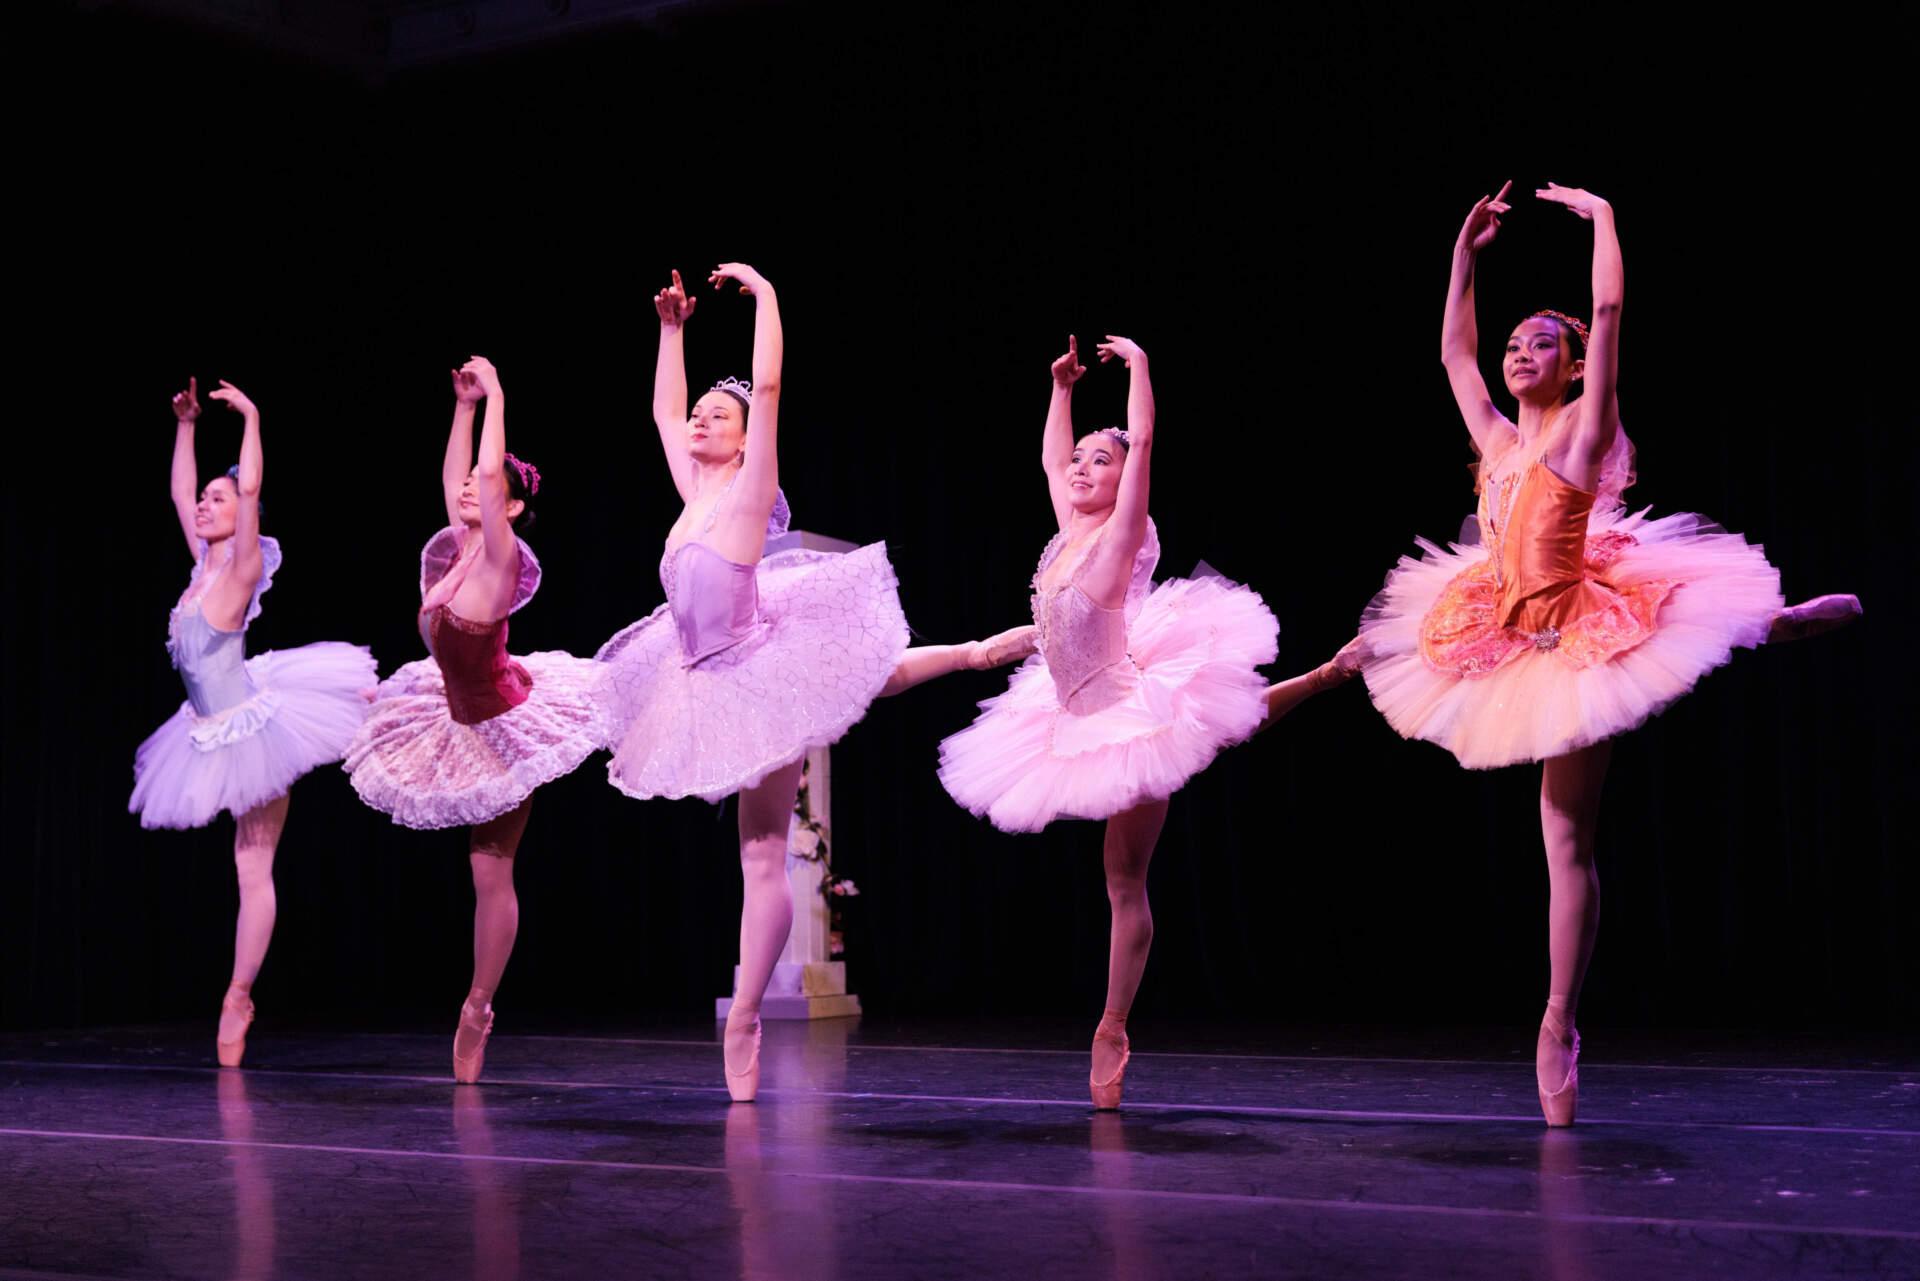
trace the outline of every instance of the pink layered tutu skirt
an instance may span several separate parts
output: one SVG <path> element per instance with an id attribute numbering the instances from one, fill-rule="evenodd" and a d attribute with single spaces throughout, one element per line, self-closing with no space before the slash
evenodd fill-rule
<path id="1" fill-rule="evenodd" d="M 530 683 L 524 702 L 486 719 L 467 724 L 454 719 L 441 666 L 432 657 L 405 664 L 379 686 L 376 701 L 347 752 L 344 764 L 361 799 L 405 827 L 427 829 L 480 824 L 514 809 L 539 786 L 570 773 L 603 744 L 606 729 L 594 694 L 599 673 L 595 662 L 551 650 L 513 657 L 512 664 Z"/>
<path id="2" fill-rule="evenodd" d="M 1422 558 L 1402 558 L 1362 616 L 1361 632 L 1371 652 L 1363 672 L 1374 704 L 1399 734 L 1438 744 L 1469 768 L 1490 768 L 1557 757 L 1632 729 L 1689 691 L 1705 673 L 1729 661 L 1734 646 L 1757 647 L 1784 603 L 1778 573 L 1759 548 L 1690 512 L 1650 520 L 1645 511 L 1629 515 L 1617 507 L 1593 510 L 1586 529 L 1585 570 L 1590 599 L 1576 616 L 1534 632 L 1500 624 L 1495 563 L 1485 547 L 1454 545 L 1447 550 L 1421 539 Z"/>
<path id="3" fill-rule="evenodd" d="M 134 770 L 136 780 L 129 806 L 145 828 L 198 828 L 224 810 L 238 816 L 286 793 L 295 780 L 315 768 L 341 759 L 368 711 L 366 695 L 377 679 L 374 659 L 367 648 L 339 642 L 320 642 L 289 650 L 267 651 L 244 661 L 244 671 L 253 693 L 238 704 L 202 717 L 188 701 L 137 748 Z"/>
<path id="4" fill-rule="evenodd" d="M 1264 717 L 1266 681 L 1256 669 L 1276 658 L 1278 624 L 1257 593 L 1223 578 L 1166 581 L 1144 595 L 1124 627 L 1124 654 L 1086 674 L 1084 650 L 1058 622 L 1042 639 L 1041 651 L 1016 670 L 1006 693 L 983 702 L 975 724 L 942 742 L 939 778 L 956 802 L 1007 832 L 1038 831 L 1057 818 L 1103 819 L 1179 790 L 1224 748 L 1247 738 Z M 1071 666 L 1064 698 L 1056 668 Z"/>
<path id="5" fill-rule="evenodd" d="M 596 655 L 604 667 L 599 692 L 612 726 L 609 782 L 635 798 L 694 796 L 713 803 L 757 783 L 810 748 L 835 742 L 861 717 L 892 674 L 908 644 L 908 631 L 884 543 L 875 543 L 841 555 L 797 549 L 767 554 L 752 571 L 759 615 L 744 636 L 709 654 L 689 655 L 668 604 L 617 634 Z"/>

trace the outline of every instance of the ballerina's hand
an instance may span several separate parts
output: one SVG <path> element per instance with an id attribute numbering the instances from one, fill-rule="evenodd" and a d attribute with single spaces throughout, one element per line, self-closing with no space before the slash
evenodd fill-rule
<path id="1" fill-rule="evenodd" d="M 201 411 L 201 407 L 197 397 L 197 377 L 191 377 L 188 389 L 178 393 L 172 399 L 172 407 L 177 420 L 181 422 L 191 422 L 197 419 Z"/>
<path id="2" fill-rule="evenodd" d="M 220 380 L 220 388 L 209 393 L 209 399 L 221 401 L 229 407 L 245 415 L 258 415 L 257 406 L 242 392 L 227 380 Z"/>
<path id="3" fill-rule="evenodd" d="M 662 324 L 675 327 L 682 326 L 695 310 L 696 299 L 688 295 L 678 271 L 671 272 L 672 284 L 654 296 L 653 300 Z"/>
<path id="4" fill-rule="evenodd" d="M 1476 253 L 1494 241 L 1500 228 L 1500 215 L 1510 211 L 1511 206 L 1505 200 L 1512 184 L 1510 180 L 1504 184 L 1497 194 L 1480 198 L 1471 209 L 1460 234 L 1460 240 Z"/>
<path id="5" fill-rule="evenodd" d="M 726 279 L 732 279 L 739 283 L 741 293 L 752 295 L 764 287 L 769 287 L 769 282 L 753 268 L 743 263 L 720 263 L 709 275 L 709 280 L 717 290 Z"/>
<path id="6" fill-rule="evenodd" d="M 470 374 L 478 384 L 481 394 L 489 397 L 501 395 L 502 391 L 497 371 L 491 361 L 475 354 L 461 367 L 460 374 Z"/>
<path id="7" fill-rule="evenodd" d="M 482 399 L 485 394 L 477 377 L 469 368 L 450 371 L 457 404 L 471 405 Z"/>
<path id="8" fill-rule="evenodd" d="M 1053 362 L 1051 368 L 1052 376 L 1056 386 L 1063 388 L 1071 387 L 1087 371 L 1079 362 L 1077 351 L 1077 337 L 1070 335 L 1068 351 Z"/>
<path id="9" fill-rule="evenodd" d="M 1563 205 L 1585 220 L 1592 220 L 1600 209 L 1611 208 L 1607 201 L 1582 189 L 1566 187 L 1550 181 L 1546 187 L 1535 191 L 1536 198 Z"/>
<path id="10" fill-rule="evenodd" d="M 1104 363 L 1114 359 L 1118 359 L 1130 368 L 1136 358 L 1144 360 L 1146 354 L 1138 345 L 1129 339 L 1109 334 L 1106 342 L 1098 344 L 1096 348 L 1100 359 Z"/>

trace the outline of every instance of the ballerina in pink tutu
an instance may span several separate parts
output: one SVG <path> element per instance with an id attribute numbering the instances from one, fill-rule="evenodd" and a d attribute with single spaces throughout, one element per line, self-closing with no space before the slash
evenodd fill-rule
<path id="1" fill-rule="evenodd" d="M 532 598 L 541 581 L 540 563 L 514 530 L 529 526 L 541 480 L 537 469 L 505 451 L 503 392 L 494 365 L 477 355 L 452 375 L 456 402 L 441 479 L 448 523 L 422 550 L 418 629 L 432 657 L 406 664 L 380 685 L 373 708 L 344 760 L 362 800 L 405 826 L 423 829 L 468 825 L 475 904 L 473 980 L 461 1010 L 452 1053 L 456 1081 L 477 1082 L 493 1020 L 492 1000 L 516 940 L 519 911 L 512 866 L 537 786 L 569 773 L 602 744 L 606 733 L 593 696 L 597 664 L 560 651 L 508 656 L 508 617 Z M 477 463 L 472 452 L 474 405 L 486 399 Z"/>
<path id="2" fill-rule="evenodd" d="M 1510 184 L 1474 204 L 1457 240 L 1442 333 L 1442 360 L 1477 453 L 1479 545 L 1444 550 L 1422 539 L 1423 559 L 1403 558 L 1362 616 L 1366 684 L 1376 705 L 1399 734 L 1438 743 L 1471 769 L 1543 761 L 1540 809 L 1550 880 L 1549 997 L 1537 1044 L 1538 1095 L 1549 1125 L 1571 1124 L 1578 1100 L 1575 1008 L 1596 935 L 1599 901 L 1593 854 L 1599 799 L 1613 737 L 1644 722 L 1730 658 L 1732 648 L 1803 636 L 1851 622 L 1861 610 L 1853 596 L 1824 596 L 1785 610 L 1777 571 L 1758 548 L 1691 513 L 1655 518 L 1625 511 L 1619 496 L 1634 480 L 1632 447 L 1621 427 L 1615 390 L 1623 273 L 1612 208 L 1586 191 L 1550 184 L 1534 194 L 1593 223 L 1592 324 L 1548 310 L 1523 320 L 1507 339 L 1502 365 L 1507 390 L 1519 401 L 1518 424 L 1495 409 L 1478 366 L 1473 289 L 1477 255 L 1497 236 Z"/>
<path id="3" fill-rule="evenodd" d="M 940 779 L 958 803 L 1007 831 L 1037 831 L 1056 818 L 1106 819 L 1104 858 L 1112 916 L 1107 1006 L 1094 1036 L 1089 1084 L 1096 1107 L 1118 1108 L 1129 1050 L 1124 1024 L 1143 972 L 1153 932 L 1145 877 L 1172 795 L 1227 746 L 1242 740 L 1313 690 L 1308 676 L 1269 691 L 1256 668 L 1275 659 L 1277 624 L 1257 593 L 1217 577 L 1150 584 L 1160 547 L 1147 507 L 1155 414 L 1146 354 L 1129 339 L 1110 335 L 1098 348 L 1101 361 L 1122 360 L 1131 371 L 1127 430 L 1100 430 L 1074 441 L 1071 390 L 1082 374 L 1075 339 L 1053 366 L 1053 392 L 1043 434 L 1042 457 L 1059 531 L 1047 545 L 1033 579 L 1032 606 L 1040 652 L 1015 674 L 1007 692 L 984 703 L 976 723 L 942 743 Z"/>
<path id="4" fill-rule="evenodd" d="M 636 798 L 695 796 L 714 803 L 736 793 L 743 888 L 739 975 L 723 1043 L 724 1075 L 733 1100 L 751 1101 L 758 1089 L 759 1006 L 791 926 L 792 899 L 784 861 L 803 753 L 838 740 L 874 700 L 945 673 L 1006 663 L 1032 652 L 1032 627 L 1021 627 L 977 643 L 907 648 L 908 631 L 883 542 L 840 555 L 792 549 L 764 555 L 766 541 L 787 532 L 790 512 L 778 485 L 778 437 L 783 336 L 776 294 L 767 279 L 745 264 L 723 263 L 709 275 L 716 288 L 729 279 L 757 301 L 751 384 L 728 378 L 687 407 L 683 327 L 695 308 L 677 273 L 654 301 L 661 323 L 653 415 L 683 510 L 670 531 L 659 571 L 667 603 L 612 638 L 600 651 L 614 756 L 607 773 L 613 786 Z"/>
<path id="5" fill-rule="evenodd" d="M 190 584 L 169 617 L 168 650 L 187 690 L 188 699 L 137 751 L 131 808 L 146 828 L 200 828 L 224 810 L 236 818 L 234 854 L 240 896 L 231 982 L 223 999 L 216 1049 L 221 1066 L 239 1067 L 253 1013 L 250 991 L 270 943 L 278 906 L 271 868 L 295 780 L 314 768 L 340 759 L 367 711 L 365 693 L 375 681 L 375 663 L 367 648 L 328 641 L 244 658 L 244 637 L 283 558 L 277 541 L 259 534 L 263 458 L 258 408 L 238 389 L 225 381 L 210 396 L 242 414 L 244 425 L 239 464 L 196 493 L 195 423 L 201 411 L 194 378 L 173 400 L 176 428 L 171 489 L 176 514 L 195 562 Z"/>

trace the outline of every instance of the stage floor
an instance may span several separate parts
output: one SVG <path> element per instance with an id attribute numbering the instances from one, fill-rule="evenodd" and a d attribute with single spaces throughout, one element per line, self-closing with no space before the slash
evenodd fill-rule
<path id="1" fill-rule="evenodd" d="M 1139 1025 L 1122 1114 L 1092 1113 L 1085 1088 L 1090 1023 L 830 1021 L 768 1025 L 760 1102 L 729 1105 L 711 1025 L 531 1035 L 503 1011 L 480 1088 L 451 1083 L 447 1034 L 291 1031 L 261 1016 L 242 1072 L 211 1067 L 212 1024 L 0 1037 L 0 1276 L 405 1278 L 664 1277 L 1383 1278 L 1920 1277 L 1920 1061 L 1909 1044 L 1594 1033 L 1583 1068 L 1580 1125 L 1548 1132 L 1538 1117 L 1526 1031 L 1422 1033 Z"/>

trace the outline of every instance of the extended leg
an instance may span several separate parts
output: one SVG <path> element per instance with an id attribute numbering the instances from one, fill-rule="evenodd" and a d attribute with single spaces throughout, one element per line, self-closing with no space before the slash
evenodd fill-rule
<path id="1" fill-rule="evenodd" d="M 1162 799 L 1144 803 L 1107 820 L 1103 857 L 1111 913 L 1109 975 L 1105 1011 L 1094 1036 L 1090 1077 L 1097 1107 L 1117 1107 L 1128 1048 L 1124 1024 L 1142 978 L 1153 935 L 1153 923 L 1146 885 L 1148 867 L 1166 818 L 1169 801 Z"/>
<path id="2" fill-rule="evenodd" d="M 223 1001 L 217 1040 L 221 1063 L 236 1067 L 243 1052 L 245 1034 L 253 1013 L 250 991 L 268 950 L 277 915 L 277 900 L 272 871 L 274 858 L 289 808 L 289 796 L 284 794 L 237 817 L 234 853 L 239 899 L 230 987 Z"/>
<path id="3" fill-rule="evenodd" d="M 1267 709 L 1266 714 L 1254 732 L 1259 734 L 1308 698 L 1345 683 L 1360 672 L 1366 653 L 1363 641 L 1357 637 L 1345 645 L 1332 659 L 1309 672 L 1269 687 L 1265 694 Z"/>
<path id="4" fill-rule="evenodd" d="M 1602 788 L 1612 743 L 1604 742 L 1543 763 L 1540 810 L 1550 886 L 1549 917 L 1550 979 L 1548 1005 L 1537 1047 L 1537 1073 L 1545 1107 L 1549 1095 L 1558 1096 L 1569 1083 L 1576 1060 L 1575 1015 L 1579 994 L 1595 943 L 1601 898 L 1593 851 Z M 1572 1120 L 1572 1098 L 1549 1109 L 1549 1122 L 1564 1125 Z"/>
<path id="5" fill-rule="evenodd" d="M 738 794 L 740 853 L 743 881 L 743 902 L 737 987 L 726 1025 L 724 1057 L 730 1090 L 738 1100 L 751 1099 L 757 1091 L 758 1071 L 759 1014 L 766 987 L 791 930 L 793 906 L 786 866 L 789 830 L 802 762 L 798 759 L 768 775 L 759 785 Z"/>
<path id="6" fill-rule="evenodd" d="M 941 646 L 919 646 L 907 650 L 881 692 L 882 697 L 896 694 L 933 678 L 963 669 L 984 670 L 1024 659 L 1034 652 L 1036 628 L 1029 624 L 1006 631 L 981 641 Z"/>

